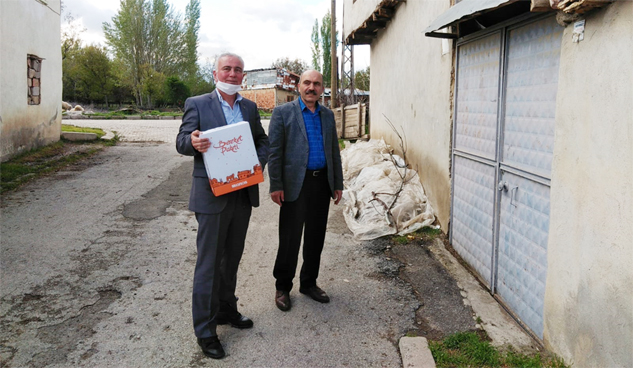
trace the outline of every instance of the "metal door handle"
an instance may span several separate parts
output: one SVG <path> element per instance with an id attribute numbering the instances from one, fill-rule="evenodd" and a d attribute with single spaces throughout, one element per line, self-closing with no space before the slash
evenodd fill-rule
<path id="1" fill-rule="evenodd" d="M 517 206 L 518 205 L 514 203 L 516 194 L 518 191 L 519 186 L 513 186 L 511 189 L 511 193 L 510 198 L 511 196 L 511 202 L 510 204 L 516 208 Z"/>

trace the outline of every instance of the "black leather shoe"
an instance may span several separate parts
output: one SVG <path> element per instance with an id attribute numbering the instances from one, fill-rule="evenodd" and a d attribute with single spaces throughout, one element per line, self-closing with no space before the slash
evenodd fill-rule
<path id="1" fill-rule="evenodd" d="M 329 303 L 330 299 L 328 295 L 321 289 L 317 286 L 312 286 L 314 287 L 306 288 L 300 288 L 300 293 L 304 294 L 310 297 L 314 300 L 321 303 Z"/>
<path id="2" fill-rule="evenodd" d="M 244 316 L 240 313 L 238 313 L 232 316 L 217 317 L 217 324 L 220 325 L 230 324 L 233 327 L 240 329 L 245 329 L 253 327 L 253 321 L 247 317 Z"/>
<path id="3" fill-rule="evenodd" d="M 215 359 L 220 359 L 224 357 L 225 353 L 221 344 L 217 336 L 206 338 L 198 338 L 197 341 L 203 353 L 208 357 Z"/>
<path id="4" fill-rule="evenodd" d="M 283 311 L 287 311 L 291 309 L 291 301 L 289 296 L 289 292 L 280 290 L 277 290 L 275 296 L 275 303 L 278 308 Z"/>

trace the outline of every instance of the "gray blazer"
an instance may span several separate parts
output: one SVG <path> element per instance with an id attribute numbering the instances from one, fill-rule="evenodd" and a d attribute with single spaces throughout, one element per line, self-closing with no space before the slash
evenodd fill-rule
<path id="1" fill-rule="evenodd" d="M 176 142 L 176 149 L 180 154 L 194 156 L 193 180 L 190 194 L 189 209 L 195 212 L 209 214 L 217 214 L 223 210 L 227 202 L 227 196 L 217 197 L 212 193 L 201 153 L 193 148 L 190 136 L 193 131 L 197 130 L 202 131 L 226 125 L 226 120 L 216 91 L 206 94 L 188 98 L 185 102 L 185 110 Z M 240 103 L 241 112 L 244 120 L 249 122 L 258 157 L 263 170 L 267 162 L 268 156 L 268 138 L 262 126 L 259 113 L 255 103 L 247 99 L 242 99 Z M 253 208 L 259 206 L 259 195 L 258 186 L 256 185 L 246 188 Z"/>
<path id="2" fill-rule="evenodd" d="M 309 148 L 305 124 L 298 99 L 274 108 L 269 128 L 270 152 L 268 163 L 268 170 L 270 181 L 270 192 L 284 190 L 284 200 L 290 202 L 294 201 L 298 198 L 306 172 L 308 160 Z M 320 116 L 327 167 L 328 179 L 332 197 L 335 190 L 344 190 L 341 160 L 333 111 L 321 105 Z"/>

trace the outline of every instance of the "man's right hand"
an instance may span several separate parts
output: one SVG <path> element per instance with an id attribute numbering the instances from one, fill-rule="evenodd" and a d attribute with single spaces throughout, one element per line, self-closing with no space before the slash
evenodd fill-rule
<path id="1" fill-rule="evenodd" d="M 198 151 L 202 153 L 206 152 L 209 148 L 210 147 L 210 143 L 209 139 L 205 138 L 201 138 L 199 137 L 201 132 L 198 130 L 196 130 L 191 133 L 191 138 L 192 146 Z"/>
<path id="2" fill-rule="evenodd" d="M 280 206 L 282 206 L 282 202 L 284 201 L 284 191 L 282 190 L 278 191 L 270 192 L 271 198 L 273 201 L 274 202 Z"/>

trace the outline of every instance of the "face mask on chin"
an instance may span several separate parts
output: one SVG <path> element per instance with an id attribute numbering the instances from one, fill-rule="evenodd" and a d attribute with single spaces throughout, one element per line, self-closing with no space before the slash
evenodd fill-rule
<path id="1" fill-rule="evenodd" d="M 229 95 L 233 95 L 240 91 L 241 89 L 241 85 L 236 85 L 218 81 L 217 83 L 216 81 L 216 88 L 225 93 Z"/>

